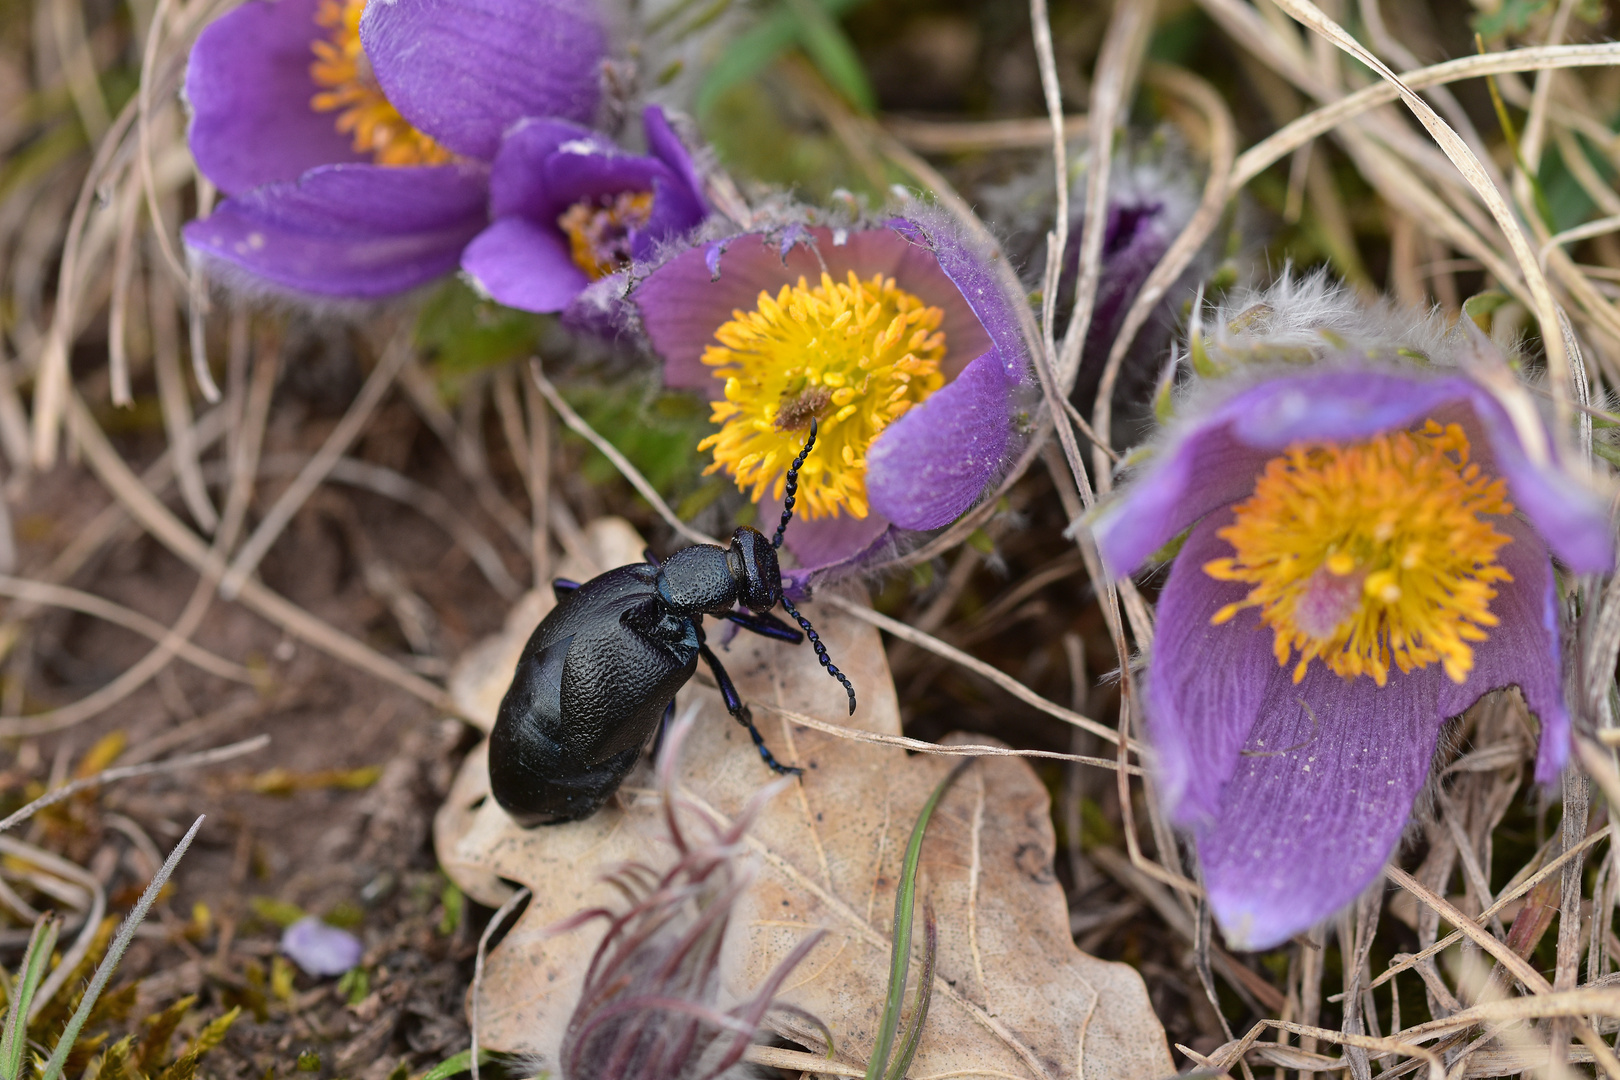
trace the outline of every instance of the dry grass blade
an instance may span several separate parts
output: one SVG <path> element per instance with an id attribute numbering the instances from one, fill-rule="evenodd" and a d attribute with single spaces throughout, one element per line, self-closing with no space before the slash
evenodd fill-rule
<path id="1" fill-rule="evenodd" d="M 1563 867 L 1568 861 L 1611 834 L 1613 826 L 1607 826 L 1585 839 L 1581 844 L 1564 852 L 1539 870 L 1504 892 L 1493 904 L 1482 912 L 1477 921 L 1483 921 L 1498 913 L 1510 903 L 1522 896 Z M 1391 965 L 1368 985 L 1370 989 L 1383 985 L 1397 974 L 1419 964 L 1424 960 L 1435 955 L 1459 941 L 1464 935 L 1463 931 L 1456 930 L 1434 944 Z"/>
<path id="2" fill-rule="evenodd" d="M 1053 751 L 1025 750 L 985 744 L 961 743 L 932 743 L 907 737 L 884 734 L 828 723 L 798 712 L 760 701 L 751 707 L 780 717 L 798 725 L 850 740 L 898 746 L 917 752 L 946 756 L 1029 757 L 1085 764 L 1113 771 L 1120 767 L 1115 760 Z M 1125 770 L 1136 775 L 1143 775 L 1141 767 L 1127 765 Z"/>
<path id="3" fill-rule="evenodd" d="M 395 330 L 375 367 L 342 419 L 291 485 L 282 493 L 231 562 L 219 585 L 220 594 L 227 600 L 234 599 L 281 533 L 362 431 L 411 355 L 412 345 L 409 328 Z"/>
<path id="4" fill-rule="evenodd" d="M 1416 92 L 1404 84 L 1395 73 L 1309 0 L 1274 0 L 1279 7 L 1375 71 L 1392 86 L 1463 175 L 1490 213 L 1510 246 L 1533 300 L 1533 309 L 1540 325 L 1559 418 L 1554 437 L 1561 438 L 1570 418 L 1571 365 L 1558 324 L 1556 304 L 1523 227 L 1470 148 Z"/>
<path id="5" fill-rule="evenodd" d="M 73 589 L 33 580 L 0 575 L 0 595 L 38 604 L 78 611 L 123 627 L 157 642 L 164 642 L 171 633 L 170 628 L 140 613 L 101 597 Z M 252 686 L 256 681 L 251 671 L 244 666 L 218 656 L 187 640 L 179 640 L 174 645 L 176 657 L 214 675 Z"/>
<path id="6" fill-rule="evenodd" d="M 154 877 L 124 922 L 83 993 L 79 1006 L 69 1020 L 49 1060 L 41 1072 L 42 1080 L 57 1080 L 97 999 L 120 962 L 138 927 L 142 923 L 202 825 L 204 817 L 199 816 Z M 58 971 L 65 973 L 68 969 L 65 959 Z"/>
<path id="7" fill-rule="evenodd" d="M 1315 139 L 1367 111 L 1398 100 L 1401 96 L 1396 84 L 1387 81 L 1371 84 L 1291 121 L 1238 156 L 1233 167 L 1229 186 L 1234 193 L 1276 162 Z M 1620 63 L 1620 43 L 1608 43 L 1528 48 L 1461 58 L 1403 73 L 1399 81 L 1414 91 L 1471 78 L 1516 71 L 1570 67 L 1604 67 Z"/>
<path id="8" fill-rule="evenodd" d="M 552 407 L 570 428 L 583 437 L 604 455 L 670 527 L 693 544 L 719 545 L 719 541 L 693 529 L 679 518 L 635 466 L 615 447 L 598 433 L 565 402 L 554 386 L 544 374 L 538 358 L 532 358 L 529 370 L 536 386 Z"/>
<path id="9" fill-rule="evenodd" d="M 835 594 L 828 594 L 820 598 L 826 603 L 873 625 L 894 636 L 925 649 L 985 678 L 1027 704 L 1111 742 L 1118 742 L 1119 736 L 1115 731 L 1100 723 L 1055 703 L 1031 690 L 1023 684 L 990 665 L 926 633 Z M 1128 749 L 1139 754 L 1144 750 L 1138 742 L 1131 741 Z"/>
<path id="10" fill-rule="evenodd" d="M 1509 947 L 1398 867 L 1390 866 L 1385 870 L 1391 880 L 1413 894 L 1420 901 L 1434 910 L 1488 953 L 1535 996 L 1546 998 L 1554 995 L 1553 985 Z M 1620 1078 L 1620 1058 L 1616 1058 L 1614 1052 L 1587 1023 L 1574 1024 L 1574 1032 L 1592 1051 L 1600 1065 L 1611 1078 Z M 1429 1030 L 1446 1030 L 1438 1025 L 1460 1026 L 1451 1023 L 1462 1013 L 1440 1021 L 1417 1025 L 1402 1032 L 1409 1039 Z M 1620 1006 L 1620 991 L 1607 1009 L 1582 1010 L 1591 1013 L 1611 1012 Z M 1531 1006 L 1524 1006 L 1524 1016 L 1563 1016 L 1561 1012 L 1536 1013 Z M 1511 1011 L 1500 1018 L 1515 1018 L 1519 1015 Z M 1510 1006 L 1522 1004 L 1518 1000 L 1500 1003 Z M 1577 993 L 1581 991 L 1566 991 L 1561 993 Z M 1489 1008 L 1484 1004 L 1475 1009 Z"/>
<path id="11" fill-rule="evenodd" d="M 0 833 L 8 830 L 43 809 L 83 791 L 95 789 L 117 781 L 144 776 L 173 772 L 220 763 L 260 750 L 271 743 L 267 733 L 234 744 L 158 762 L 106 769 L 92 776 L 76 780 L 46 793 L 0 821 Z"/>
<path id="12" fill-rule="evenodd" d="M 909 148 L 924 153 L 952 153 L 1012 149 L 1038 149 L 1048 144 L 1052 135 L 1048 119 L 1039 118 L 981 121 L 931 121 L 900 117 L 887 117 L 882 121 L 884 129 Z M 1061 124 L 1064 139 L 1074 139 L 1086 133 L 1088 120 L 1086 116 L 1068 115 Z"/>
<path id="13" fill-rule="evenodd" d="M 0 836 L 0 853 L 26 865 L 30 864 L 77 887 L 66 894 L 56 893 L 58 899 L 76 894 L 88 898 L 88 904 L 80 908 L 84 917 L 81 930 L 73 945 L 64 951 L 62 959 L 40 988 L 30 1007 L 30 1020 L 34 1019 L 46 1007 L 72 976 L 88 952 L 106 910 L 106 893 L 100 881 L 78 865 L 38 846 L 5 836 Z M 46 882 L 34 878 L 35 886 L 44 886 Z"/>
<path id="14" fill-rule="evenodd" d="M 110 445 L 81 400 L 74 396 L 69 403 L 69 421 L 91 467 L 136 520 L 166 547 L 201 573 L 222 574 L 223 561 L 210 550 L 146 489 Z M 460 715 L 460 708 L 445 691 L 350 636 L 345 634 L 250 578 L 243 583 L 239 599 L 250 608 L 312 646 L 392 684 L 453 715 Z"/>
<path id="15" fill-rule="evenodd" d="M 1056 356 L 1055 373 L 1058 387 L 1066 397 L 1075 383 L 1099 285 L 1108 210 L 1109 183 L 1112 170 L 1115 129 L 1124 118 L 1130 96 L 1128 92 L 1139 69 L 1153 27 L 1156 4 L 1151 0 L 1135 0 L 1115 6 L 1093 75 L 1092 94 L 1088 109 L 1090 153 L 1087 174 L 1085 218 L 1087 225 L 1081 240 L 1078 283 L 1061 350 Z M 1049 251 L 1049 259 L 1062 267 L 1067 227 L 1067 199 L 1063 199 L 1058 241 Z M 1060 169 L 1058 185 L 1067 187 L 1066 169 Z M 1049 111 L 1054 107 L 1050 90 L 1046 95 Z M 1049 262 L 1048 277 L 1056 285 Z"/>
<path id="16" fill-rule="evenodd" d="M 1099 448 L 1106 448 L 1111 440 L 1114 389 L 1125 358 L 1138 333 L 1168 289 L 1175 283 L 1212 233 L 1230 196 L 1229 188 L 1236 145 L 1235 127 L 1229 108 L 1208 83 L 1192 73 L 1156 64 L 1148 70 L 1149 81 L 1188 100 L 1203 113 L 1209 130 L 1210 148 L 1209 172 L 1198 207 L 1150 274 L 1132 302 L 1112 344 L 1097 391 L 1093 425 L 1097 433 L 1095 441 Z M 1112 471 L 1094 451 L 1094 470 L 1099 491 L 1106 492 L 1112 487 Z"/>
<path id="17" fill-rule="evenodd" d="M 472 1080 L 479 1080 L 479 1025 L 478 1006 L 486 956 L 490 941 L 516 909 L 529 899 L 530 891 L 526 888 L 519 888 L 497 911 L 486 926 L 480 937 L 475 958 L 475 967 L 472 984 L 469 991 L 469 1017 L 470 1038 L 469 1063 Z"/>

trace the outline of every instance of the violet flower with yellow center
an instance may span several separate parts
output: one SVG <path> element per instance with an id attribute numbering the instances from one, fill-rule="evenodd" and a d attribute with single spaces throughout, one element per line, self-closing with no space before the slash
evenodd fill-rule
<path id="1" fill-rule="evenodd" d="M 191 112 L 189 143 L 200 170 L 227 196 L 208 217 L 186 224 L 187 250 L 217 277 L 244 289 L 333 297 L 374 298 L 409 289 L 455 269 L 467 243 L 488 225 L 489 168 L 508 126 L 528 115 L 588 121 L 596 111 L 607 34 L 591 0 L 399 0 L 369 5 L 363 0 L 250 0 L 205 27 L 192 50 L 184 89 Z"/>
<path id="2" fill-rule="evenodd" d="M 565 311 L 593 283 L 624 271 L 635 260 L 648 258 L 660 244 L 680 238 L 704 222 L 709 212 L 693 160 L 661 109 L 653 105 L 642 113 L 648 155 L 629 154 L 598 133 L 562 120 L 524 120 L 506 132 L 491 173 L 491 225 L 465 251 L 461 265 L 482 290 L 505 305 L 537 312 Z"/>
<path id="3" fill-rule="evenodd" d="M 1495 346 L 1467 322 L 1442 340 L 1431 326 L 1415 326 L 1427 364 L 1405 360 L 1402 339 L 1379 333 L 1346 296 L 1309 282 L 1287 283 L 1249 310 L 1284 314 L 1289 300 L 1302 300 L 1315 314 L 1281 332 L 1231 330 L 1250 353 L 1307 359 L 1281 368 L 1261 361 L 1201 384 L 1139 475 L 1129 480 L 1093 524 L 1100 550 L 1114 572 L 1131 572 L 1185 533 L 1161 593 L 1143 696 L 1160 789 L 1174 823 L 1194 833 L 1214 916 L 1235 948 L 1269 948 L 1329 917 L 1375 880 L 1395 848 L 1428 776 L 1441 726 L 1490 691 L 1516 686 L 1541 727 L 1536 780 L 1552 782 L 1568 760 L 1570 719 L 1563 698 L 1555 559 L 1576 573 L 1613 567 L 1614 539 L 1603 502 L 1561 466 L 1555 441 L 1468 374 L 1473 365 L 1508 372 Z"/>
<path id="4" fill-rule="evenodd" d="M 311 77 L 321 89 L 311 98 L 311 107 L 318 112 L 338 112 L 333 129 L 351 137 L 354 152 L 371 155 L 377 164 L 392 166 L 444 164 L 454 159 L 452 154 L 424 133 L 411 126 L 387 98 L 372 75 L 370 62 L 361 43 L 360 22 L 368 0 L 320 0 L 314 21 L 329 31 L 329 37 L 310 43 L 315 59 L 310 66 Z"/>
<path id="5" fill-rule="evenodd" d="M 850 269 L 844 282 L 836 282 L 825 271 L 813 289 L 803 276 L 773 297 L 762 291 L 755 309 L 721 325 L 701 359 L 724 384 L 723 397 L 712 402 L 712 419 L 721 429 L 698 444 L 698 451 L 712 450 L 714 460 L 705 473 L 726 472 L 758 502 L 767 494 L 781 500 L 787 464 L 795 458 L 813 419 L 820 419 L 820 457 L 813 456 L 799 476 L 799 512 L 808 520 L 844 512 L 858 519 L 867 517 L 866 452 L 883 430 L 944 385 L 939 365 L 946 352 L 945 335 L 938 330 L 944 314 L 879 274 L 864 282 Z"/>
<path id="6" fill-rule="evenodd" d="M 718 430 L 698 446 L 714 456 L 708 471 L 728 474 L 770 514 L 783 495 L 786 469 L 803 445 L 811 419 L 819 421 L 818 441 L 799 474 L 796 526 L 785 540 L 801 564 L 792 582 L 835 564 L 854 563 L 894 545 L 894 534 L 945 527 L 976 503 L 1005 472 L 1021 438 L 1018 419 L 1033 381 L 1010 293 L 984 256 L 936 210 L 919 207 L 880 226 L 841 228 L 789 225 L 779 231 L 723 238 L 679 252 L 641 277 L 629 293 L 653 347 L 664 359 L 665 384 L 706 393 Z"/>

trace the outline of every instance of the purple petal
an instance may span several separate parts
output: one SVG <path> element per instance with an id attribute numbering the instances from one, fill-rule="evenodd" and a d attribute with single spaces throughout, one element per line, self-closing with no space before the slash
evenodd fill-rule
<path id="1" fill-rule="evenodd" d="M 345 973 L 359 963 L 363 951 L 362 944 L 356 936 L 342 929 L 328 925 L 316 916 L 309 915 L 286 927 L 280 942 L 281 950 L 308 974 L 315 976 L 333 976 Z"/>
<path id="2" fill-rule="evenodd" d="M 654 199 L 650 215 L 645 226 L 632 232 L 631 237 L 634 256 L 638 259 L 645 259 L 653 254 L 658 244 L 681 237 L 701 224 L 707 216 L 707 209 L 701 201 L 695 201 L 684 185 L 666 166 L 667 177 L 655 178 L 653 185 Z"/>
<path id="3" fill-rule="evenodd" d="M 306 171 L 321 165 L 368 160 L 353 150 L 350 137 L 337 133 L 334 112 L 316 112 L 309 103 L 318 89 L 310 74 L 313 41 L 327 34 L 314 20 L 320 0 L 253 0 L 211 22 L 199 35 L 190 55 L 183 92 L 192 112 L 188 136 L 190 148 L 200 170 L 224 193 L 234 195 L 264 183 L 294 180 Z"/>
<path id="4" fill-rule="evenodd" d="M 1214 580 L 1201 569 L 1208 560 L 1231 555 L 1231 545 L 1214 534 L 1231 522 L 1231 511 L 1220 511 L 1197 523 L 1171 569 L 1157 605 L 1156 629 L 1147 679 L 1148 729 L 1157 761 L 1156 775 L 1162 798 L 1176 825 L 1189 826 L 1212 820 L 1218 811 L 1221 793 L 1238 764 L 1240 751 L 1260 712 L 1276 663 L 1271 647 L 1272 633 L 1260 626 L 1256 610 L 1245 609 L 1223 626 L 1210 626 L 1210 619 L 1223 605 L 1241 600 L 1248 590 L 1244 584 Z"/>
<path id="5" fill-rule="evenodd" d="M 545 187 L 564 207 L 585 199 L 593 199 L 629 191 L 651 191 L 657 183 L 675 183 L 675 177 L 666 166 L 652 158 L 628 154 L 614 148 L 607 153 L 583 148 L 551 154 L 545 165 Z"/>
<path id="6" fill-rule="evenodd" d="M 1480 385 L 1462 376 L 1431 377 L 1399 374 L 1386 369 L 1338 370 L 1269 379 L 1237 394 L 1188 427 L 1097 521 L 1094 528 L 1104 559 L 1115 573 L 1129 573 L 1197 518 L 1248 493 L 1263 461 L 1295 442 L 1355 441 L 1461 409 L 1472 411 L 1467 424 L 1484 437 L 1474 445 L 1482 460 L 1488 455 L 1509 486 L 1512 498 L 1548 539 L 1554 553 L 1576 570 L 1597 571 L 1613 567 L 1613 540 L 1603 504 L 1553 463 L 1534 464 L 1502 406 Z"/>
<path id="7" fill-rule="evenodd" d="M 650 153 L 674 172 L 679 181 L 672 190 L 660 197 L 680 206 L 685 213 L 695 217 L 687 228 L 693 227 L 708 215 L 708 206 L 703 194 L 703 182 L 697 171 L 691 155 L 670 125 L 663 110 L 654 104 L 643 110 L 643 126 Z"/>
<path id="8" fill-rule="evenodd" d="M 1314 661 L 1300 685 L 1292 683 L 1292 665 L 1278 665 L 1272 652 L 1272 633 L 1249 608 L 1219 627 L 1208 620 L 1224 604 L 1242 599 L 1246 585 L 1213 580 L 1201 570 L 1207 560 L 1230 555 L 1230 546 L 1214 534 L 1232 520 L 1230 511 L 1220 511 L 1195 525 L 1162 592 L 1148 683 L 1148 723 L 1163 797 L 1176 823 L 1194 827 L 1215 914 L 1234 947 L 1263 949 L 1313 925 L 1351 901 L 1379 873 L 1405 826 L 1413 799 L 1427 778 L 1439 727 L 1490 691 L 1517 684 L 1543 727 L 1536 779 L 1552 781 L 1567 759 L 1569 722 L 1562 697 L 1551 566 L 1546 547 L 1529 526 L 1510 516 L 1495 523 L 1513 537 L 1500 558 L 1515 580 L 1501 584 L 1490 609 L 1500 622 L 1474 650 L 1474 667 L 1464 684 L 1453 683 L 1436 664 L 1405 675 L 1393 673 L 1383 689 L 1366 676 L 1348 683 Z"/>
<path id="9" fill-rule="evenodd" d="M 217 274 L 247 287 L 266 284 L 300 293 L 373 299 L 412 288 L 456 269 L 462 249 L 485 224 L 485 181 L 480 173 L 456 166 L 400 168 L 339 164 L 314 170 L 295 183 L 267 184 L 223 201 L 209 218 L 188 223 L 183 232 L 191 253 L 213 265 Z"/>
<path id="10" fill-rule="evenodd" d="M 807 231 L 803 225 L 795 223 L 790 225 L 782 231 L 778 242 L 779 254 L 780 258 L 785 261 L 790 252 L 796 247 L 810 243 Z"/>
<path id="11" fill-rule="evenodd" d="M 1015 304 L 1024 302 L 1021 295 L 1009 294 L 1009 283 L 996 270 L 989 259 L 970 242 L 950 215 L 938 207 L 923 205 L 907 211 L 907 216 L 890 223 L 900 235 L 932 252 L 940 269 L 970 306 L 976 320 L 998 351 L 1004 375 L 1013 384 L 1024 384 L 1031 381 L 1032 372 L 1026 351 Z M 950 326 L 948 318 L 946 327 L 948 345 Z"/>
<path id="12" fill-rule="evenodd" d="M 957 378 L 903 416 L 877 438 L 868 450 L 867 492 L 871 508 L 904 529 L 924 530 L 946 526 L 976 501 L 993 477 L 1003 472 L 1012 432 L 1009 383 L 996 352 L 990 350 L 968 365 Z"/>
<path id="13" fill-rule="evenodd" d="M 801 570 L 813 571 L 848 560 L 866 550 L 889 530 L 890 524 L 880 513 L 869 512 L 866 518 L 838 515 L 810 519 L 801 512 L 795 516 L 784 534 L 784 544 L 794 555 Z M 758 504 L 758 525 L 769 535 L 780 517 L 781 501 L 768 496 Z"/>
<path id="14" fill-rule="evenodd" d="M 542 228 L 521 217 L 502 217 L 471 241 L 462 256 L 462 266 L 492 298 L 507 306 L 535 312 L 561 312 L 591 282 L 586 274 L 573 260 L 568 245 L 558 230 Z"/>
<path id="15" fill-rule="evenodd" d="M 711 280 L 717 280 L 720 275 L 720 267 L 721 259 L 729 245 L 729 241 L 720 241 L 709 244 L 704 250 L 704 264 L 710 273 Z"/>
<path id="16" fill-rule="evenodd" d="M 548 189 L 546 163 L 564 144 L 573 144 L 610 154 L 615 149 L 610 141 L 594 131 L 565 121 L 527 119 L 513 125 L 502 142 L 491 169 L 491 213 L 497 217 L 519 214 L 550 223 L 570 202 Z"/>
<path id="17" fill-rule="evenodd" d="M 361 36 L 376 78 L 390 101 L 413 125 L 456 153 L 486 161 L 495 158 L 505 128 L 526 115 L 589 122 L 599 99 L 600 66 L 606 52 L 606 35 L 594 4 L 587 0 L 380 0 L 368 4 L 361 22 Z"/>
<path id="18" fill-rule="evenodd" d="M 720 325 L 732 318 L 733 310 L 753 310 L 761 290 L 773 294 L 803 277 L 812 283 L 818 280 L 824 264 L 835 280 L 843 280 L 850 269 L 866 280 L 879 273 L 895 277 L 898 286 L 943 309 L 947 352 L 943 367 L 952 376 L 994 346 L 977 316 L 928 248 L 912 244 L 888 228 L 852 232 L 843 245 L 834 244 L 831 229 L 808 229 L 817 244 L 814 250 L 799 245 L 783 261 L 770 237 L 758 234 L 740 236 L 723 244 L 689 249 L 652 272 L 632 294 L 654 347 L 665 362 L 664 374 L 666 386 L 709 389 L 716 384 L 712 373 L 699 359 Z"/>
<path id="19" fill-rule="evenodd" d="M 1436 664 L 1379 688 L 1369 677 L 1347 682 L 1315 662 L 1299 685 L 1292 684 L 1290 670 L 1269 657 L 1269 683 L 1262 709 L 1220 801 L 1216 821 L 1197 830 L 1197 843 L 1212 909 L 1230 946 L 1240 949 L 1267 949 L 1318 923 L 1353 900 L 1377 877 L 1403 832 L 1415 797 L 1427 778 L 1440 728 L 1435 699 L 1439 681 L 1449 681 Z"/>
<path id="20" fill-rule="evenodd" d="M 1488 629 L 1487 641 L 1474 645 L 1474 665 L 1465 683 L 1459 686 L 1448 679 L 1441 683 L 1438 706 L 1443 716 L 1457 716 L 1487 692 L 1518 685 L 1529 709 L 1540 721 L 1541 737 L 1534 779 L 1549 784 L 1562 770 L 1568 758 L 1570 722 L 1563 694 L 1555 580 L 1546 542 L 1531 526 L 1513 516 L 1492 519 L 1493 525 L 1513 539 L 1499 551 L 1498 560 L 1513 576 L 1513 582 L 1497 583 L 1498 596 L 1490 602 L 1490 612 L 1499 619 L 1499 625 Z"/>

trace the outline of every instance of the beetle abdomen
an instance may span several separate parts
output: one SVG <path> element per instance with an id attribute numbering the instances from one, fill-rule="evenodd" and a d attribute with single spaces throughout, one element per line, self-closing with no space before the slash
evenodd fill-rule
<path id="1" fill-rule="evenodd" d="M 590 815 L 609 798 L 632 767 L 677 690 L 692 676 L 699 655 L 696 628 L 691 620 L 671 615 L 658 598 L 652 566 L 625 566 L 593 579 L 562 599 L 536 629 L 524 651 L 513 682 L 502 702 L 489 745 L 491 788 L 497 802 L 524 826 L 575 820 Z"/>

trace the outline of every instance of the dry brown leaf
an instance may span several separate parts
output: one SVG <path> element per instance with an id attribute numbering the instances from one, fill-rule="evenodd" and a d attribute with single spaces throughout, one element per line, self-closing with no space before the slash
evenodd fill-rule
<path id="1" fill-rule="evenodd" d="M 803 779 L 775 798 L 749 836 L 761 871 L 736 911 L 722 976 L 729 994 L 750 991 L 811 929 L 826 928 L 828 934 L 787 981 L 777 999 L 816 1014 L 833 1031 L 839 1061 L 865 1063 L 885 996 L 895 886 L 907 839 L 922 803 L 955 761 L 846 739 L 788 724 L 764 707 L 773 704 L 832 722 L 898 735 L 899 709 L 880 638 L 870 625 L 815 604 L 810 612 L 834 659 L 858 688 L 861 708 L 849 718 L 843 690 L 817 666 L 813 652 L 742 633 L 720 654 L 779 759 L 805 767 Z M 918 897 L 930 897 L 941 929 L 935 997 L 911 1076 L 1154 1078 L 1174 1074 L 1164 1035 L 1136 970 L 1085 955 L 1072 944 L 1064 895 L 1051 870 L 1054 847 L 1047 793 L 1026 761 L 997 757 L 975 763 L 944 798 L 929 829 L 921 860 Z M 588 821 L 526 831 L 514 825 L 489 797 L 485 747 L 469 756 L 435 825 L 440 862 L 462 888 L 485 905 L 499 905 L 519 882 L 536 894 L 522 918 L 488 959 L 479 1012 L 481 1046 L 532 1053 L 551 1066 L 592 954 L 601 938 L 599 924 L 551 937 L 545 929 L 583 908 L 617 902 L 599 876 L 624 860 L 668 862 L 649 769 L 638 765 L 613 803 Z M 728 819 L 771 776 L 713 688 L 695 679 L 680 695 L 680 706 L 698 702 L 701 714 L 682 754 L 682 793 Z M 490 723 L 526 636 L 551 602 L 530 596 L 518 605 L 504 635 L 471 651 L 451 683 L 458 700 Z M 581 578 L 640 557 L 641 542 L 623 521 L 605 520 L 586 530 L 599 567 L 563 566 L 561 574 Z M 790 1016 L 776 1016 L 782 1033 L 813 1047 L 818 1039 Z"/>

